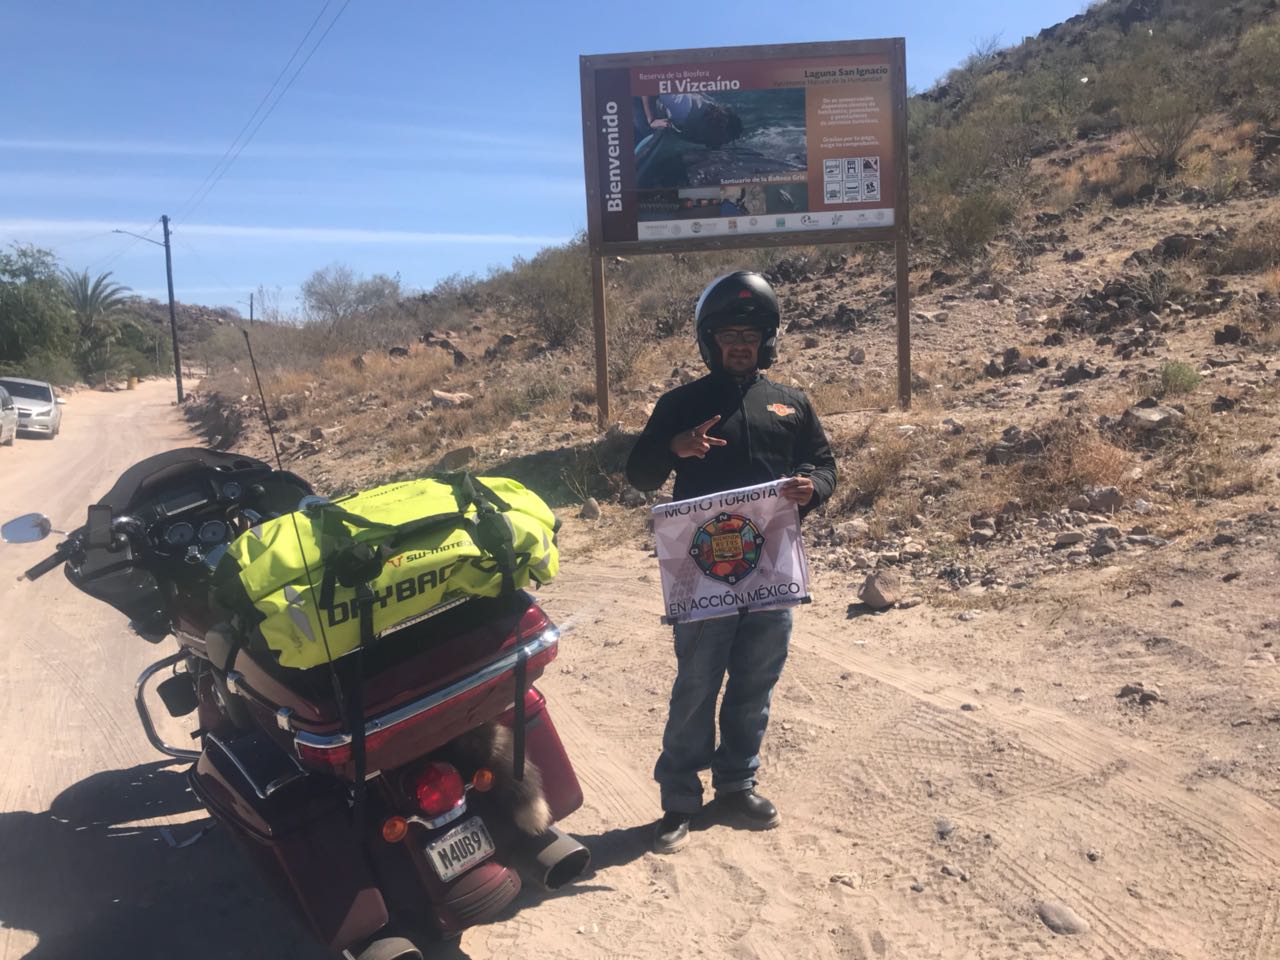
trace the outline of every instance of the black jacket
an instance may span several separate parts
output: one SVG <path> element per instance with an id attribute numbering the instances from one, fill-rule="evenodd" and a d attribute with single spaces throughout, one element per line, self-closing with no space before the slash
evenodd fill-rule
<path id="1" fill-rule="evenodd" d="M 752 381 L 740 384 L 724 373 L 713 373 L 662 395 L 627 462 L 627 477 L 632 485 L 641 490 L 658 489 L 675 469 L 674 498 L 680 500 L 771 481 L 793 475 L 802 464 L 815 485 L 815 496 L 801 513 L 809 512 L 830 497 L 836 483 L 836 463 L 818 418 L 803 391 L 772 382 L 758 373 Z M 717 414 L 722 418 L 707 434 L 727 441 L 727 446 L 713 446 L 704 458 L 679 458 L 670 451 L 670 443 L 678 433 L 694 428 Z"/>

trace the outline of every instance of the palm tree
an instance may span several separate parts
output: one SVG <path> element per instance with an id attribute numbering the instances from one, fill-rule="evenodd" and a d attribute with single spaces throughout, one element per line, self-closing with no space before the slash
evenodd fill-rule
<path id="1" fill-rule="evenodd" d="M 64 298 L 78 325 L 80 351 L 90 367 L 100 360 L 105 377 L 106 361 L 110 354 L 110 344 L 120 336 L 123 309 L 129 298 L 130 288 L 109 280 L 111 272 L 99 275 L 91 281 L 87 270 L 81 273 L 64 270 L 61 278 Z"/>

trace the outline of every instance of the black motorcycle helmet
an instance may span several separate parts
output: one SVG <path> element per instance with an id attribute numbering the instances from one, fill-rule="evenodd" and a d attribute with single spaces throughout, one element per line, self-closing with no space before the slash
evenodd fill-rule
<path id="1" fill-rule="evenodd" d="M 714 332 L 721 327 L 744 324 L 759 328 L 762 332 L 757 365 L 759 369 L 769 368 L 776 359 L 780 313 L 777 297 L 770 285 L 760 274 L 748 271 L 738 271 L 719 278 L 711 283 L 700 296 L 695 311 L 696 334 L 702 359 L 710 370 L 719 371 L 722 365 L 722 354 L 714 339 Z"/>

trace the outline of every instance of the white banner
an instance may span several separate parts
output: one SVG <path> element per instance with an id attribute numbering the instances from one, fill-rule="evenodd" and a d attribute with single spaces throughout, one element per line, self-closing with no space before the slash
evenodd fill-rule
<path id="1" fill-rule="evenodd" d="M 780 495 L 781 480 L 764 484 L 652 507 L 652 513 L 666 612 L 664 621 L 674 623 L 734 615 L 741 609 L 760 610 L 792 606 L 809 600 L 807 563 L 801 539 L 798 507 Z"/>

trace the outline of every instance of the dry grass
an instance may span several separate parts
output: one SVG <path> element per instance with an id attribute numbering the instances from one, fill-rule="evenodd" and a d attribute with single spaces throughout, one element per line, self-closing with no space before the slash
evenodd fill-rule
<path id="1" fill-rule="evenodd" d="M 836 439 L 832 448 L 837 458 L 840 482 L 829 509 L 830 514 L 840 516 L 861 508 L 875 508 L 879 502 L 895 491 L 909 465 L 919 456 L 919 431 L 905 433 L 892 424 L 872 423 L 855 436 Z"/>
<path id="2" fill-rule="evenodd" d="M 1140 188 L 1151 180 L 1151 175 L 1142 164 L 1134 144 L 1122 142 L 1108 146 L 1101 151 L 1081 158 L 1057 176 L 1051 191 L 1051 200 L 1058 209 L 1065 209 L 1078 202 L 1090 202 L 1100 197 L 1105 197 L 1116 203 L 1130 203 Z"/>
<path id="3" fill-rule="evenodd" d="M 1273 419 L 1258 413 L 1274 410 L 1280 399 L 1280 387 L 1267 386 L 1248 400 L 1248 412 L 1241 410 L 1213 415 L 1207 403 L 1190 408 L 1178 442 L 1170 444 L 1161 451 L 1159 474 L 1174 481 L 1180 496 L 1194 500 L 1228 499 L 1259 490 L 1267 483 L 1267 477 L 1259 467 L 1260 455 L 1275 443 Z"/>
<path id="4" fill-rule="evenodd" d="M 1214 268 L 1219 273 L 1246 274 L 1280 267 L 1280 215 L 1273 215 L 1256 221 L 1241 231 L 1227 249 L 1216 257 Z"/>
<path id="5" fill-rule="evenodd" d="M 1280 264 L 1263 272 L 1261 279 L 1261 289 L 1274 299 L 1280 299 Z"/>
<path id="6" fill-rule="evenodd" d="M 1044 455 L 1007 467 L 1003 485 L 1028 508 L 1039 510 L 1060 510 L 1070 498 L 1088 488 L 1113 486 L 1125 491 L 1133 485 L 1132 474 L 1135 461 L 1131 453 L 1109 442 L 1090 427 L 1076 421 L 1064 420 L 1051 423 L 1036 431 L 1045 444 Z"/>
<path id="7" fill-rule="evenodd" d="M 1247 184 L 1254 161 L 1254 152 L 1250 146 L 1234 146 L 1222 152 L 1210 148 L 1192 153 L 1185 162 L 1185 171 L 1181 179 L 1184 183 L 1204 190 L 1212 203 L 1220 203 L 1230 198 L 1241 185 Z"/>
<path id="8" fill-rule="evenodd" d="M 889 410 L 897 401 L 896 383 L 893 378 L 883 374 L 873 375 L 869 377 L 847 381 L 828 381 L 817 383 L 807 392 L 819 417 L 829 417 L 841 414 Z"/>

